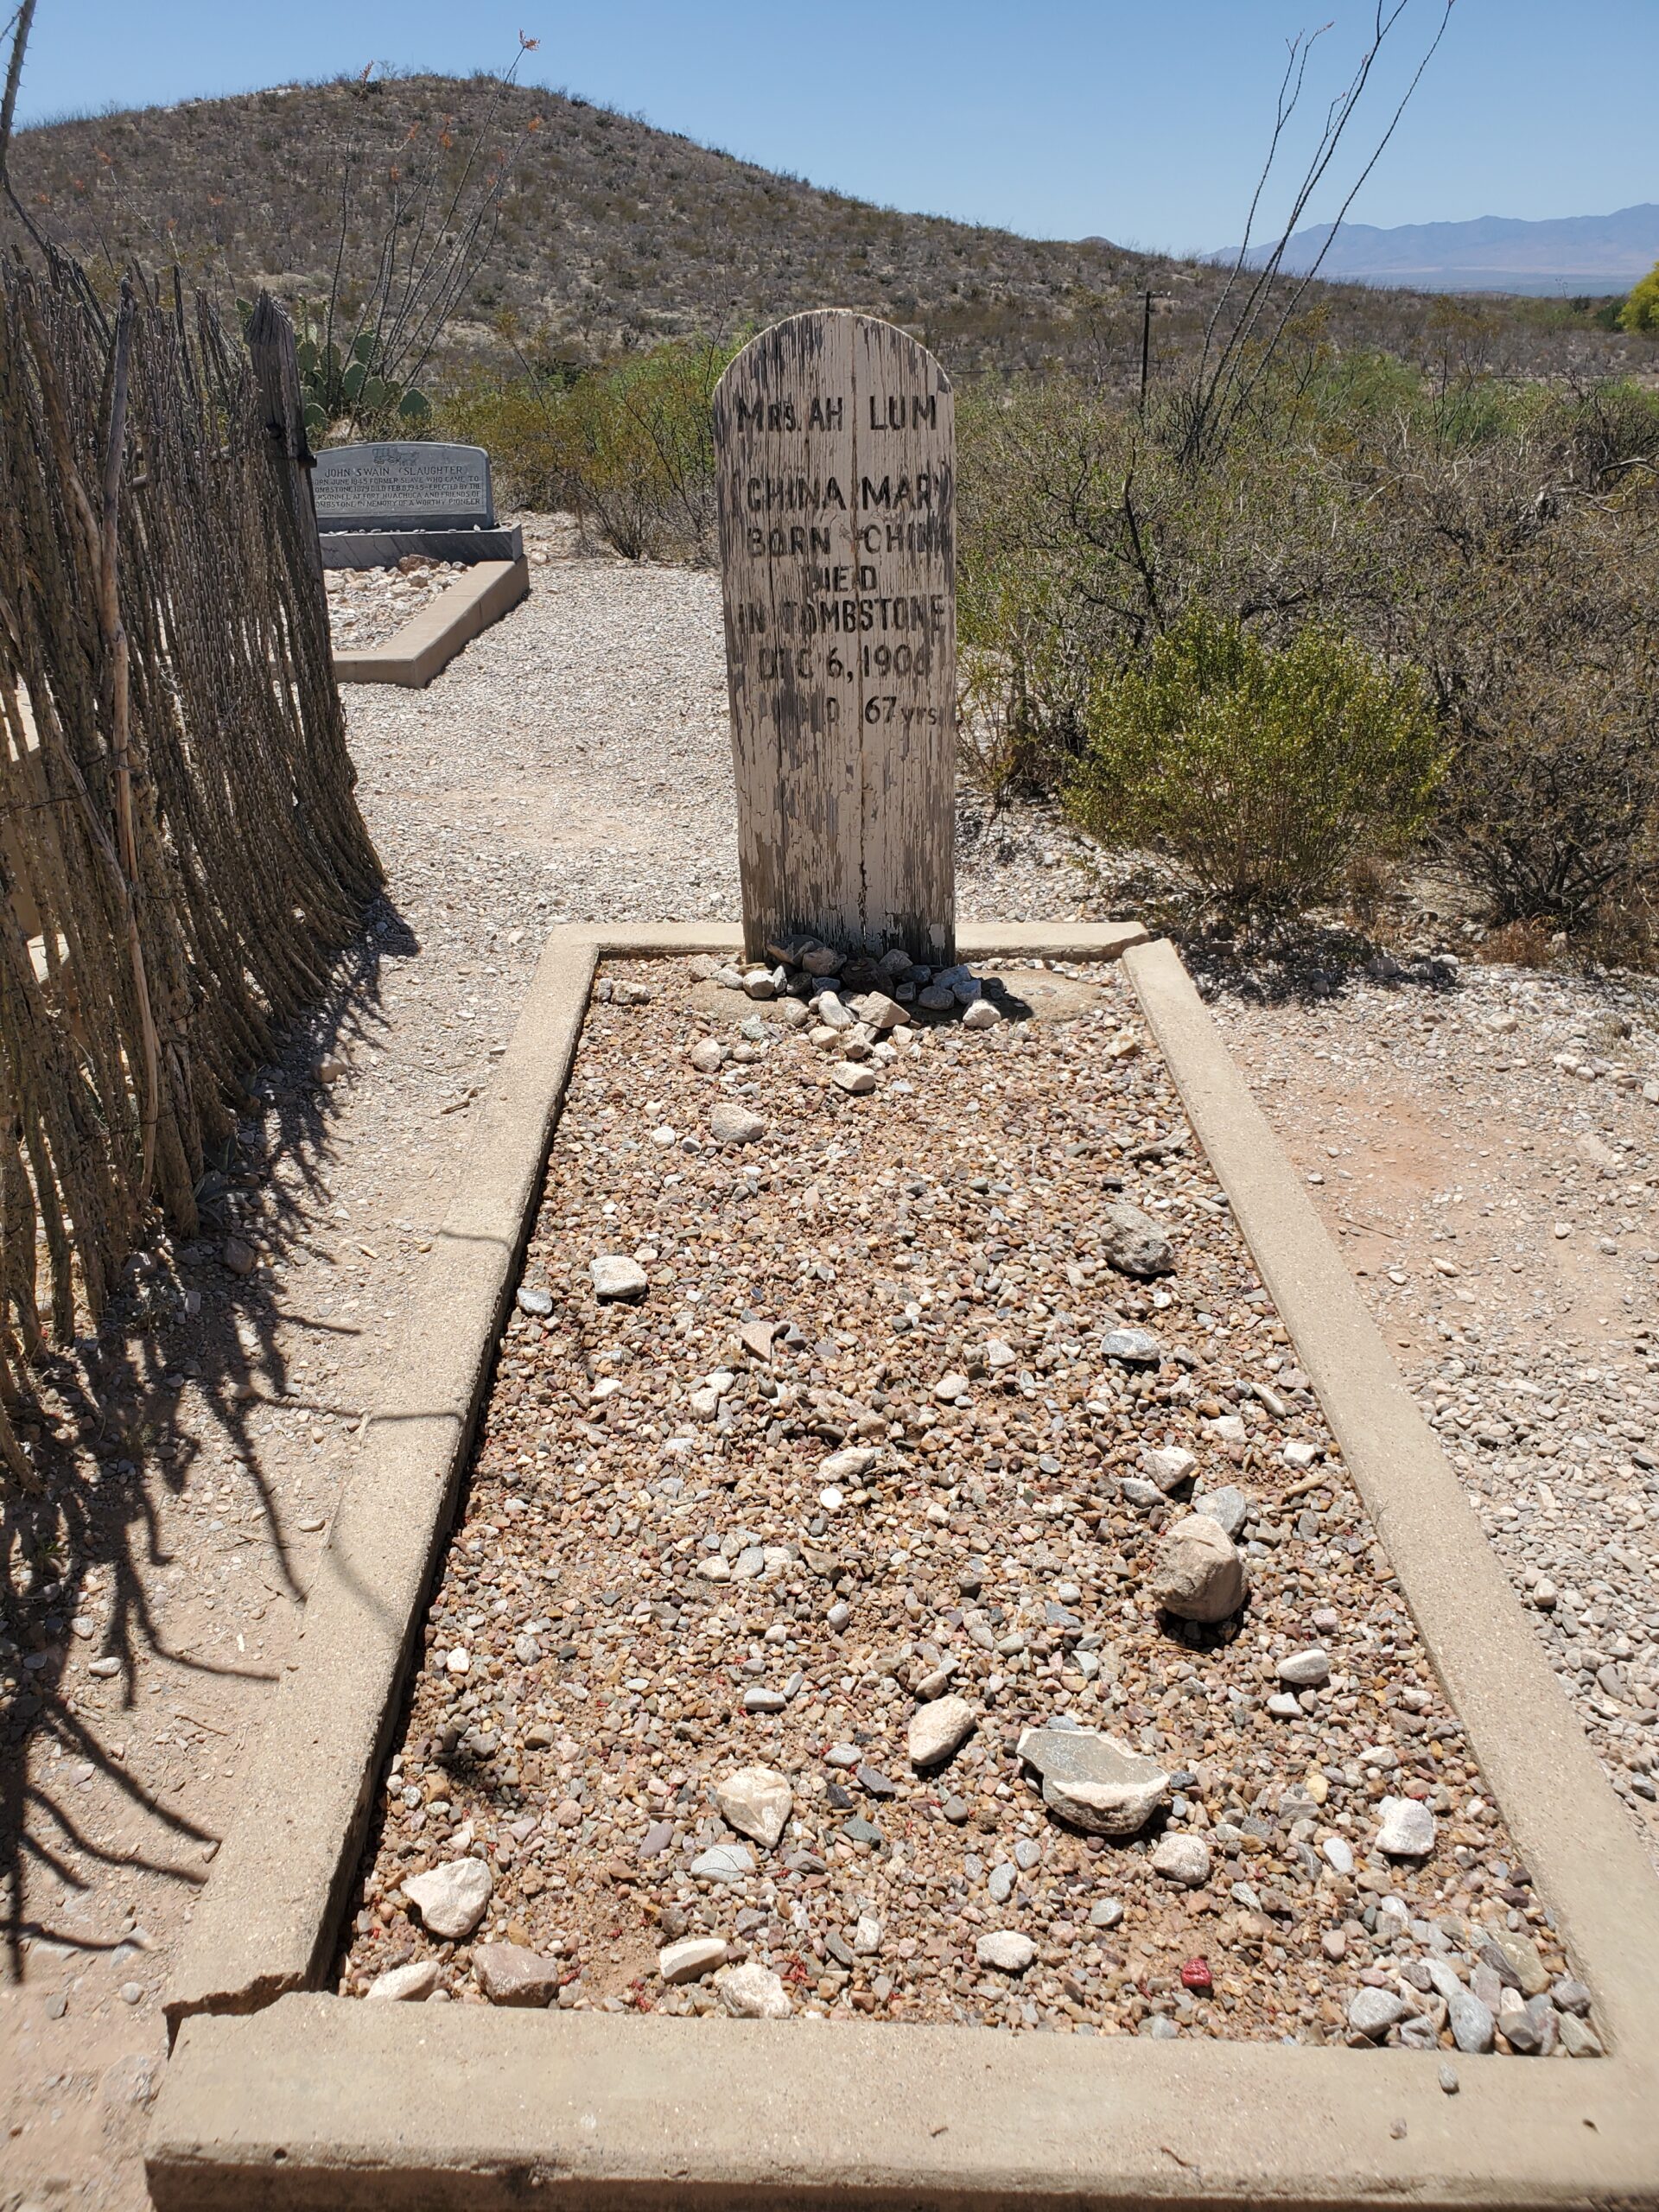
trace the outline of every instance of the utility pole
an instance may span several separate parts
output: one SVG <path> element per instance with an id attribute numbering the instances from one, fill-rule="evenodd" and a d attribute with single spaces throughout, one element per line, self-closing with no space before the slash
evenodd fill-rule
<path id="1" fill-rule="evenodd" d="M 1140 410 L 1144 413 L 1149 378 L 1150 333 L 1154 294 L 1149 288 L 1143 292 L 1143 318 L 1141 362 L 1139 402 Z"/>

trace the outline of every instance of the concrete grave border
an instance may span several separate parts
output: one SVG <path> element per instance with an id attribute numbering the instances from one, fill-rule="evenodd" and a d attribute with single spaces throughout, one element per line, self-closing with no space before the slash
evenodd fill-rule
<path id="1" fill-rule="evenodd" d="M 1205 2040 L 1010 2037 L 979 2029 L 747 2023 L 363 2003 L 321 1993 L 433 1567 L 446 1535 L 600 958 L 738 951 L 741 932 L 693 925 L 558 929 L 543 954 L 355 1473 L 342 1497 L 308 1599 L 302 1640 L 256 1752 L 239 1816 L 200 1905 L 165 2001 L 178 2041 L 152 2123 L 147 2171 L 160 2212 L 211 2207 L 518 2206 L 536 2193 L 572 2207 L 855 2205 L 982 2212 L 1005 2206 L 1276 2205 L 1315 2212 L 1404 2197 L 1426 2207 L 1659 2209 L 1659 1885 L 1472 1514 L 1287 1160 L 1254 1103 L 1173 950 L 1132 925 L 964 927 L 958 957 L 1123 957 L 1193 1125 L 1322 1405 L 1488 1783 L 1591 1991 L 1608 2056 L 1581 2062 L 1458 2058 L 1459 2094 L 1441 2089 L 1440 2053 L 1348 2051 Z"/>
<path id="2" fill-rule="evenodd" d="M 423 689 L 475 637 L 523 601 L 530 591 L 529 563 L 522 555 L 512 561 L 490 560 L 478 563 L 467 575 L 455 580 L 380 645 L 359 652 L 337 652 L 332 658 L 338 683 L 383 683 Z"/>

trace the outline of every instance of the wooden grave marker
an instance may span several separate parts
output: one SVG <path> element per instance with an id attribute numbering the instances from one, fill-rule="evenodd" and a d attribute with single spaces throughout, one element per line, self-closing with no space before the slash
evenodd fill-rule
<path id="1" fill-rule="evenodd" d="M 899 327 L 844 310 L 794 315 L 755 337 L 725 371 L 713 407 L 746 952 L 762 958 L 767 941 L 810 933 L 842 950 L 878 952 L 899 944 L 928 966 L 955 960 L 953 806 L 956 705 L 953 394 L 933 355 Z"/>

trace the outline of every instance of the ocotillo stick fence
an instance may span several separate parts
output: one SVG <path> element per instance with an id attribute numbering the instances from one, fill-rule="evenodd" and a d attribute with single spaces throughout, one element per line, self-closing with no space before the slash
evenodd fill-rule
<path id="1" fill-rule="evenodd" d="M 29 1363 L 101 1310 L 122 1262 L 157 1207 L 180 1233 L 192 1233 L 206 1151 L 231 1134 L 235 1080 L 265 1053 L 272 1028 L 319 994 L 381 870 L 355 803 L 310 516 L 288 439 L 272 433 L 258 377 L 203 299 L 153 291 L 135 274 L 107 314 L 73 264 L 55 257 L 39 273 L 17 261 L 0 268 L 0 1453 L 17 1480 L 33 1480 L 8 1412 L 27 1399 Z"/>

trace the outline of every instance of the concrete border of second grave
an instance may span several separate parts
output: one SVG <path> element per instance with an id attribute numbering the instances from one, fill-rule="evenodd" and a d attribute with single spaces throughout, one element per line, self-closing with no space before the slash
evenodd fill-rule
<path id="1" fill-rule="evenodd" d="M 693 925 L 558 931 L 544 954 L 360 1466 L 340 1504 L 308 1608 L 302 1655 L 260 1742 L 240 1816 L 203 1900 L 166 2000 L 179 2039 L 152 2124 L 148 2172 L 157 2207 L 516 2204 L 533 2188 L 569 2204 L 972 2206 L 1188 2203 L 1333 2208 L 1405 2196 L 1430 2207 L 1659 2206 L 1659 1884 L 1360 1297 L 1174 953 L 1133 925 L 964 930 L 961 954 L 1101 958 L 1122 952 L 1192 1121 L 1323 1406 L 1486 1778 L 1592 1993 L 1609 2056 L 1580 2063 L 1459 2059 L 1460 2094 L 1445 2094 L 1437 2053 L 1004 2036 L 982 2030 L 695 2021 L 360 2004 L 315 1992 L 327 1967 L 432 1565 L 445 1535 L 599 958 L 737 950 L 739 933 Z"/>
<path id="2" fill-rule="evenodd" d="M 512 561 L 484 561 L 452 583 L 380 646 L 334 654 L 334 676 L 339 683 L 383 683 L 423 689 L 470 641 L 524 600 L 530 591 L 529 564 L 523 556 Z"/>

